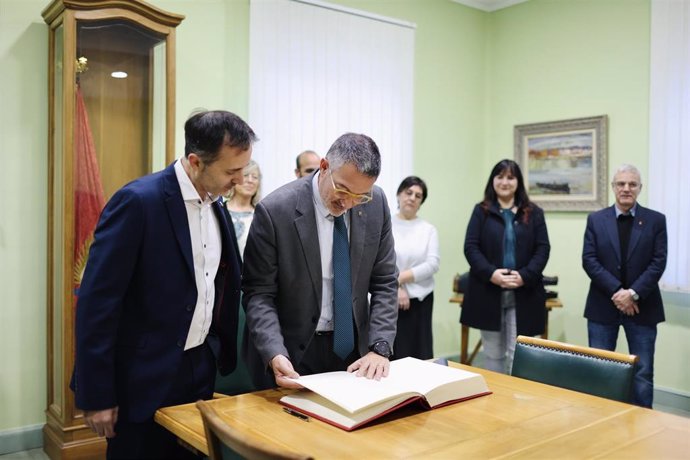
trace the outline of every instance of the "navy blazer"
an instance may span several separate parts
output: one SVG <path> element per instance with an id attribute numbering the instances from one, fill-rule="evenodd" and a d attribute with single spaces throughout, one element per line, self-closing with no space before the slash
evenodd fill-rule
<path id="1" fill-rule="evenodd" d="M 667 257 L 667 235 L 665 215 L 637 204 L 637 208 L 630 237 L 628 254 L 621 256 L 615 205 L 593 213 L 588 216 L 584 240 L 582 259 L 583 267 L 591 281 L 586 303 L 584 317 L 597 322 L 611 324 L 618 322 L 619 312 L 610 297 L 621 288 L 632 288 L 640 297 L 638 304 L 640 312 L 632 317 L 636 323 L 644 325 L 654 325 L 665 320 L 662 300 L 658 283 L 665 269 Z M 621 265 L 627 264 L 628 287 L 621 284 Z"/>
<path id="2" fill-rule="evenodd" d="M 83 410 L 98 410 L 119 406 L 119 418 L 133 422 L 139 422 L 151 417 L 163 402 L 178 369 L 197 300 L 188 218 L 173 164 L 162 171 L 133 181 L 118 191 L 106 205 L 99 219 L 79 293 L 76 311 L 76 355 L 72 386 L 75 393 L 77 407 Z M 216 202 L 213 207 L 221 231 L 222 249 L 221 260 L 215 282 L 216 291 L 210 342 L 218 341 L 220 346 L 214 348 L 220 373 L 227 374 L 235 368 L 241 266 L 234 230 L 220 204 Z"/>
<path id="3" fill-rule="evenodd" d="M 490 281 L 493 272 L 498 268 L 503 266 L 503 247 L 505 224 L 496 202 L 486 211 L 480 204 L 475 206 L 467 228 L 464 247 L 464 253 L 470 265 L 470 274 L 461 312 L 461 322 L 473 328 L 497 331 L 501 328 L 501 288 Z M 525 285 L 515 290 L 517 333 L 523 335 L 536 335 L 544 332 L 546 322 L 545 295 L 542 279 L 542 273 L 547 263 L 550 252 L 550 244 L 543 210 L 534 204 L 526 222 L 523 210 L 519 209 L 514 221 L 516 267 Z"/>

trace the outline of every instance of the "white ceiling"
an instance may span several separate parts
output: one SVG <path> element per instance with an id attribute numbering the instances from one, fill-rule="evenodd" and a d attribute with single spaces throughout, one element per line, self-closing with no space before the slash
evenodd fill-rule
<path id="1" fill-rule="evenodd" d="M 529 0 L 451 0 L 457 3 L 489 12 L 494 11 L 514 5 L 528 1 Z"/>

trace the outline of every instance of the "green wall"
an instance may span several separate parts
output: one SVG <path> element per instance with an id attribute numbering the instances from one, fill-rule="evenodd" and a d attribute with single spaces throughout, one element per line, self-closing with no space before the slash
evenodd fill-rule
<path id="1" fill-rule="evenodd" d="M 512 157 L 512 126 L 518 124 L 604 114 L 610 115 L 610 168 L 624 161 L 635 162 L 645 175 L 647 170 L 649 39 L 649 0 L 535 0 L 489 14 L 445 0 L 338 0 L 340 4 L 416 23 L 415 82 L 415 171 L 429 183 L 430 195 L 421 214 L 439 228 L 442 259 L 437 281 L 434 321 L 436 355 L 457 355 L 459 344 L 458 308 L 447 302 L 453 275 L 468 269 L 462 250 L 465 229 L 473 204 L 479 200 L 491 165 L 503 157 Z M 0 371 L 0 431 L 43 423 L 46 400 L 45 313 L 46 294 L 47 92 L 47 28 L 40 15 L 48 0 L 0 0 L 0 144 L 4 167 L 0 171 L 0 261 L 0 349 L 4 350 Z M 248 110 L 248 0 L 152 0 L 154 6 L 187 16 L 177 31 L 177 152 L 183 148 L 182 124 L 190 112 L 198 107 L 229 109 L 246 118 Z M 558 290 L 566 308 L 551 315 L 551 337 L 586 344 L 585 322 L 581 317 L 588 282 L 580 266 L 581 241 L 586 218 L 585 213 L 547 213 L 553 250 L 546 273 L 560 275 Z M 667 305 L 669 321 L 660 326 L 657 356 L 657 385 L 690 394 L 690 370 L 678 364 L 690 350 L 690 311 L 678 302 Z"/>
<path id="2" fill-rule="evenodd" d="M 601 115 L 609 115 L 608 178 L 621 163 L 633 163 L 640 169 L 644 181 L 648 178 L 650 13 L 650 0 L 531 0 L 489 15 L 487 93 L 486 106 L 489 121 L 485 143 L 485 172 L 502 157 L 513 157 L 513 125 Z M 582 317 L 589 281 L 581 266 L 582 245 L 587 213 L 546 212 L 552 250 L 545 273 L 559 275 L 559 284 L 556 288 L 564 304 L 562 311 L 554 311 L 550 317 L 550 338 L 587 345 L 586 321 Z M 682 299 L 665 296 L 667 322 L 659 325 L 655 369 L 655 386 L 674 389 L 690 396 L 690 368 L 685 357 L 690 351 L 690 309 L 681 305 Z M 617 351 L 628 352 L 622 331 Z M 644 187 L 639 200 L 644 206 L 648 202 Z M 608 188 L 608 202 L 612 204 L 615 198 Z"/>

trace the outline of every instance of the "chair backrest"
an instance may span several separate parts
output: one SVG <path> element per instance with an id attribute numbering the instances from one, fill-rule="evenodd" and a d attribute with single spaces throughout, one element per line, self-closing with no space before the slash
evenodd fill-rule
<path id="1" fill-rule="evenodd" d="M 219 416 L 213 405 L 206 401 L 198 401 L 196 405 L 200 412 L 202 419 L 209 451 L 209 459 L 214 460 L 221 460 L 237 456 L 224 454 L 224 446 L 240 456 L 249 460 L 308 460 L 312 457 L 287 451 L 282 451 L 267 445 L 258 443 L 229 425 Z"/>
<path id="2" fill-rule="evenodd" d="M 627 355 L 610 351 L 568 344 L 534 337 L 518 336 L 511 375 L 547 384 L 624 402 L 631 402 L 634 367 L 638 359 L 636 355 Z"/>

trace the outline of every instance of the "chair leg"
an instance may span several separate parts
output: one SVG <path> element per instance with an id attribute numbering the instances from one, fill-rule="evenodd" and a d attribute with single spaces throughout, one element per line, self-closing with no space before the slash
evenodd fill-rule
<path id="1" fill-rule="evenodd" d="M 461 337 L 460 360 L 461 364 L 471 364 L 471 359 L 468 363 L 467 349 L 468 351 L 469 327 L 461 323 Z"/>
<path id="2" fill-rule="evenodd" d="M 482 341 L 483 340 L 479 339 L 472 352 L 467 363 L 469 365 L 471 365 L 473 361 L 481 347 L 482 343 Z"/>

